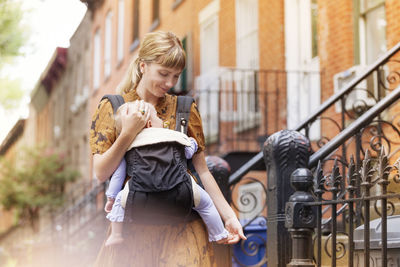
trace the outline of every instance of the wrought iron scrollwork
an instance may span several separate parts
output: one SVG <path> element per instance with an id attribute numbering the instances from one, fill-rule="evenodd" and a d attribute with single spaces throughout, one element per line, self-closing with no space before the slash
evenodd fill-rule
<path id="1" fill-rule="evenodd" d="M 340 259 L 347 255 L 345 254 L 347 253 L 346 246 L 345 242 L 341 241 L 337 241 L 336 244 L 335 250 L 336 254 L 336 258 L 339 259 Z M 329 249 L 329 245 L 331 242 L 332 234 L 329 234 L 325 241 L 324 247 L 326 254 L 330 257 L 332 257 L 332 252 L 331 254 L 332 249 Z M 339 232 L 336 234 L 340 234 L 347 237 L 348 239 L 348 234 L 344 232 Z"/>
<path id="2" fill-rule="evenodd" d="M 400 60 L 395 59 L 391 59 L 386 62 L 386 64 L 380 66 L 378 72 L 379 70 L 378 80 L 379 84 L 383 89 L 388 91 L 391 90 L 396 87 L 400 84 L 400 71 L 399 73 Z"/>
<path id="3" fill-rule="evenodd" d="M 252 177 L 246 177 L 242 179 L 243 182 L 239 184 L 235 184 L 231 186 L 231 190 L 230 191 L 232 196 L 237 190 L 236 187 L 245 184 L 253 184 L 258 185 L 262 192 L 261 200 L 252 192 L 248 191 L 244 191 L 243 194 L 238 197 L 238 202 L 233 198 L 232 204 L 233 208 L 239 212 L 243 214 L 250 214 L 257 210 L 258 212 L 251 218 L 247 219 L 245 225 L 242 227 L 245 227 L 254 221 L 257 217 L 265 217 L 263 213 L 267 205 L 266 199 L 267 189 L 265 185 L 257 179 Z"/>
<path id="4" fill-rule="evenodd" d="M 245 177 L 240 184 L 233 184 L 230 191 L 232 196 L 239 192 L 238 187 L 244 184 L 253 184 L 258 186 L 261 190 L 262 195 L 261 199 L 251 191 L 243 191 L 241 195 L 237 198 L 232 200 L 231 206 L 245 216 L 251 214 L 255 214 L 251 217 L 242 222 L 244 223 L 243 227 L 246 234 L 247 240 L 243 240 L 235 246 L 235 250 L 240 250 L 240 252 L 234 254 L 241 254 L 251 258 L 246 260 L 246 262 L 250 261 L 255 262 L 252 266 L 261 266 L 265 264 L 267 260 L 266 255 L 261 259 L 258 259 L 261 250 L 266 250 L 266 240 L 262 235 L 255 233 L 249 232 L 248 228 L 256 223 L 260 229 L 266 229 L 266 222 L 265 211 L 267 204 L 266 198 L 267 190 L 266 186 L 256 178 L 250 177 Z M 240 266 L 248 266 L 239 258 L 233 255 L 235 262 Z"/>
<path id="5" fill-rule="evenodd" d="M 358 167 L 353 156 L 350 157 L 348 164 L 334 158 L 330 171 L 324 173 L 324 165 L 320 162 L 316 168 L 314 174 L 314 182 L 313 193 L 321 204 L 317 205 L 326 206 L 325 213 L 330 210 L 336 213 L 337 216 L 342 215 L 346 223 L 350 224 L 349 217 L 353 218 L 353 223 L 360 219 L 359 223 L 350 227 L 355 227 L 361 224 L 365 217 L 364 213 L 368 210 L 373 210 L 377 216 L 388 216 L 397 214 L 395 202 L 391 199 L 400 199 L 397 193 L 387 189 L 391 183 L 400 183 L 400 157 L 392 165 L 384 147 L 381 147 L 378 157 L 372 157 L 368 149 L 363 153 L 364 157 L 361 161 Z M 334 250 L 336 260 L 340 259 L 348 255 L 348 243 L 351 242 L 348 231 L 339 230 L 334 232 L 329 232 L 325 239 L 316 236 L 312 242 L 323 242 L 324 253 L 331 258 Z M 370 201 L 370 205 L 359 209 L 359 213 L 349 207 L 364 205 Z M 324 220 L 321 217 L 322 225 L 332 223 L 332 219 Z M 357 185 L 362 187 L 361 195 L 356 195 Z M 346 182 L 346 187 L 341 190 L 342 181 L 344 178 Z M 334 237 L 336 242 L 333 248 L 332 241 Z M 330 162 L 333 159 L 327 159 L 324 163 Z M 373 191 L 373 186 L 378 188 Z M 366 218 L 370 219 L 369 213 Z M 337 235 L 342 238 L 336 239 Z M 348 230 L 348 226 L 343 228 Z M 385 210 L 385 214 L 381 213 Z M 353 216 L 349 216 L 351 212 Z"/>

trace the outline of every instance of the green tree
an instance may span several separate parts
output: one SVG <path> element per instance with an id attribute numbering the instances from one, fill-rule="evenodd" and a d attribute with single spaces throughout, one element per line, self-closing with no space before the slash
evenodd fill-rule
<path id="1" fill-rule="evenodd" d="M 2 106 L 5 110 L 9 110 L 11 112 L 14 108 L 18 107 L 19 104 L 23 96 L 24 96 L 24 92 L 21 87 L 20 82 L 19 80 L 11 80 L 7 78 L 1 78 L 0 76 L 0 106 Z"/>
<path id="2" fill-rule="evenodd" d="M 41 210 L 51 211 L 58 207 L 62 206 L 65 196 L 65 188 L 67 183 L 75 181 L 79 175 L 77 171 L 67 168 L 63 157 L 55 153 L 51 153 L 40 147 L 36 147 L 22 151 L 17 160 L 13 162 L 3 158 L 0 162 L 0 203 L 6 210 L 15 210 L 19 216 L 29 222 L 33 230 L 37 231 L 39 215 Z"/>
<path id="3" fill-rule="evenodd" d="M 14 59 L 22 54 L 21 49 L 28 40 L 29 30 L 26 25 L 22 25 L 23 12 L 19 1 L 11 0 L 0 0 L 0 72 L 7 64 L 11 64 Z M 23 92 L 18 81 L 8 79 L 8 77 L 3 77 L 5 76 L 0 74 L 0 104 L 5 109 L 11 109 L 17 107 L 23 95 Z"/>

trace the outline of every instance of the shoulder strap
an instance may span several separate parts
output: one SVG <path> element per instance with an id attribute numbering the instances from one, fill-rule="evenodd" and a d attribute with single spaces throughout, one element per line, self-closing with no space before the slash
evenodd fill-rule
<path id="1" fill-rule="evenodd" d="M 120 106 L 125 102 L 123 97 L 121 95 L 117 94 L 116 95 L 106 94 L 108 95 L 104 95 L 101 100 L 106 99 L 108 99 L 112 105 L 114 113 L 115 114 Z"/>
<path id="2" fill-rule="evenodd" d="M 191 106 L 194 101 L 193 97 L 187 96 L 178 96 L 177 98 L 176 119 L 176 126 L 175 130 L 178 131 L 182 132 L 186 134 L 187 132 L 188 125 L 191 108 Z"/>

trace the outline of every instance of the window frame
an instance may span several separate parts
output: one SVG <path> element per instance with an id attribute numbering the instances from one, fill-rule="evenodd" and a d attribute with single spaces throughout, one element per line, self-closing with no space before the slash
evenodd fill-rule
<path id="1" fill-rule="evenodd" d="M 154 31 L 160 24 L 160 0 L 153 0 L 152 3 L 152 24 L 150 28 L 150 31 Z"/>
<path id="2" fill-rule="evenodd" d="M 97 28 L 94 35 L 93 44 L 93 91 L 96 92 L 100 87 L 100 76 L 101 70 L 100 72 L 101 54 L 101 37 L 100 28 Z"/>
<path id="3" fill-rule="evenodd" d="M 117 35 L 117 59 L 118 65 L 116 66 L 119 66 L 123 60 L 124 56 L 124 34 L 125 26 L 124 28 L 125 10 L 125 0 L 118 0 L 118 16 Z"/>
<path id="4" fill-rule="evenodd" d="M 140 17 L 139 19 L 140 11 L 139 13 L 140 5 L 140 0 L 133 0 L 133 6 L 132 25 L 133 23 L 132 30 L 132 43 L 130 47 L 130 50 L 131 52 L 135 50 L 139 45 L 139 27 Z"/>
<path id="5" fill-rule="evenodd" d="M 107 80 L 111 75 L 112 69 L 111 65 L 112 59 L 112 40 L 113 40 L 112 36 L 113 32 L 112 33 L 113 22 L 112 24 L 113 17 L 113 13 L 110 9 L 107 13 L 105 21 L 104 34 L 104 56 L 104 70 L 103 68 L 104 74 L 104 79 Z"/>

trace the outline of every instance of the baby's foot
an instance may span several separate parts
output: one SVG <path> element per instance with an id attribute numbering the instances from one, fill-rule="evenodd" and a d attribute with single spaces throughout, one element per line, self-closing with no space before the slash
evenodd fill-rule
<path id="1" fill-rule="evenodd" d="M 107 202 L 106 202 L 104 210 L 108 213 L 112 210 L 112 207 L 114 203 L 115 199 L 110 197 L 107 197 Z"/>
<path id="2" fill-rule="evenodd" d="M 122 236 L 123 235 L 117 234 L 112 234 L 112 236 L 111 234 L 107 240 L 106 239 L 105 246 L 110 246 L 119 244 L 123 242 L 124 240 Z"/>

